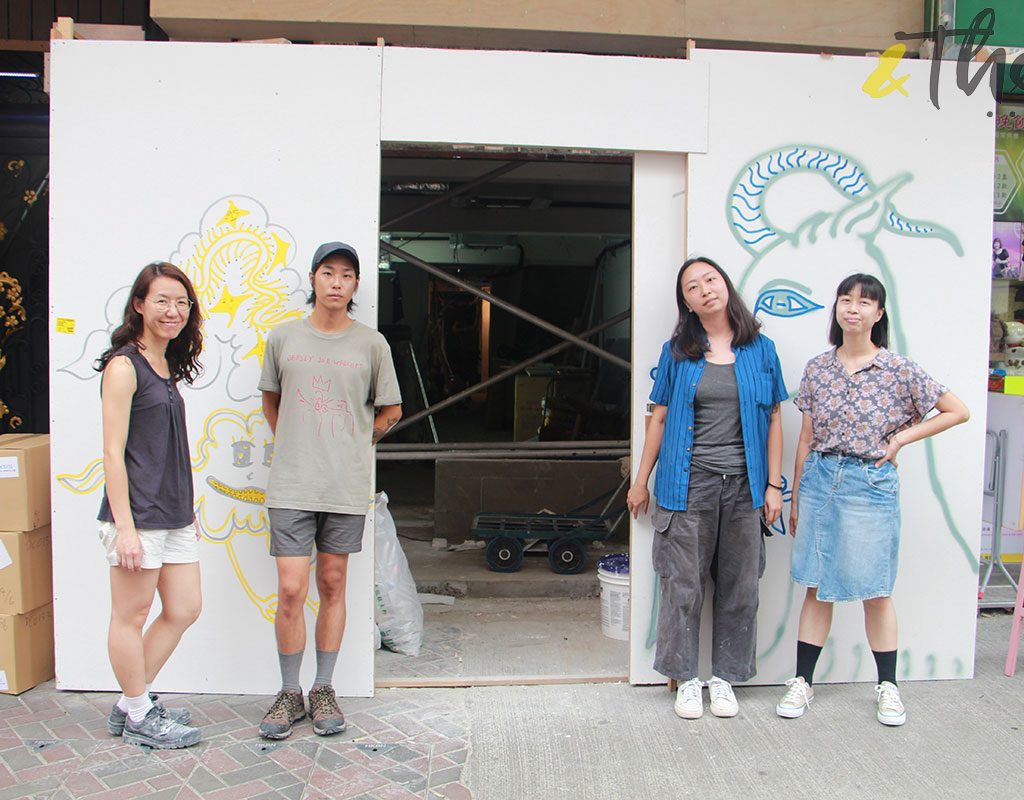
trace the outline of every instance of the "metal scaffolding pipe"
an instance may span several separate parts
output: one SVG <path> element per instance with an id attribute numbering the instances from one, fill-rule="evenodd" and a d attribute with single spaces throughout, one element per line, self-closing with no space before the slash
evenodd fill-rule
<path id="1" fill-rule="evenodd" d="M 559 441 L 543 442 L 530 440 L 526 441 L 484 443 L 478 442 L 458 442 L 434 444 L 424 443 L 400 443 L 378 444 L 377 452 L 399 453 L 409 451 L 477 451 L 489 448 L 499 448 L 505 450 L 599 450 L 628 449 L 630 442 L 626 440 L 617 440 Z"/>
<path id="2" fill-rule="evenodd" d="M 520 161 L 507 163 L 469 182 L 447 192 L 381 223 L 380 227 L 382 231 L 391 228 L 398 222 L 447 201 L 452 198 L 465 193 L 479 186 L 487 183 L 523 165 L 525 162 Z"/>
<path id="3" fill-rule="evenodd" d="M 516 450 L 500 449 L 469 451 L 464 450 L 454 451 L 425 450 L 377 453 L 377 461 L 433 460 L 450 459 L 464 460 L 469 459 L 572 459 L 587 458 L 613 460 L 629 454 L 629 448 L 619 449 L 592 449 L 570 450 L 563 449 L 543 450 Z"/>
<path id="4" fill-rule="evenodd" d="M 426 417 L 459 402 L 466 397 L 503 380 L 518 372 L 571 346 L 573 342 L 566 341 L 545 350 L 494 375 L 489 378 L 448 397 L 429 407 L 420 411 L 401 421 L 393 428 L 389 435 L 414 424 Z M 631 312 L 627 310 L 581 333 L 582 337 L 588 337 L 629 318 Z"/>
<path id="5" fill-rule="evenodd" d="M 411 264 L 486 301 L 547 331 L 560 338 L 572 343 L 629 372 L 632 367 L 629 362 L 555 325 L 500 298 L 485 292 L 477 287 L 450 274 L 382 240 L 379 248 Z"/>

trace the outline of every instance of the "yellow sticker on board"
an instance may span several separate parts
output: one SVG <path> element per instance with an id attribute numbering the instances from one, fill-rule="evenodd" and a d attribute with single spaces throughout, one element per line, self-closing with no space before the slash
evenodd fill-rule
<path id="1" fill-rule="evenodd" d="M 75 330 L 75 320 L 70 318 L 57 318 L 56 323 L 56 333 L 74 334 Z"/>

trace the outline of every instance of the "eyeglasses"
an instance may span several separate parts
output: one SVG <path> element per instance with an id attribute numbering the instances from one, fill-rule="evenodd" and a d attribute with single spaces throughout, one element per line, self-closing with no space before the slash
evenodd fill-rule
<path id="1" fill-rule="evenodd" d="M 172 306 L 183 315 L 188 315 L 194 303 L 188 299 L 180 299 L 173 301 L 161 296 L 149 299 L 149 302 L 158 310 L 163 313 L 170 309 Z"/>

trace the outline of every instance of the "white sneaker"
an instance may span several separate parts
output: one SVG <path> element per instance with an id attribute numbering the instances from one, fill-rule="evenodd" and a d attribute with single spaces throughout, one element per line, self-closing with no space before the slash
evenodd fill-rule
<path id="1" fill-rule="evenodd" d="M 776 706 L 776 711 L 779 716 L 786 718 L 799 718 L 809 706 L 813 698 L 813 688 L 807 684 L 803 677 L 795 677 L 786 681 L 787 691 L 783 698 Z"/>
<path id="2" fill-rule="evenodd" d="M 739 706 L 730 683 L 717 677 L 713 676 L 707 685 L 709 690 L 710 700 L 710 712 L 717 717 L 734 717 L 738 714 Z"/>
<path id="3" fill-rule="evenodd" d="M 702 689 L 704 685 L 699 678 L 695 678 L 679 684 L 674 705 L 674 710 L 677 716 L 684 719 L 699 719 L 704 713 Z"/>
<path id="4" fill-rule="evenodd" d="M 885 681 L 875 687 L 877 698 L 877 718 L 880 723 L 889 726 L 900 726 L 906 722 L 906 711 L 901 699 L 899 688 L 890 682 Z"/>

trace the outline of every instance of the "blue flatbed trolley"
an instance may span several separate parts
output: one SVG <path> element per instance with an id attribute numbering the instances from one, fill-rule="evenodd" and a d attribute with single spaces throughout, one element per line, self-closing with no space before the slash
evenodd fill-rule
<path id="1" fill-rule="evenodd" d="M 609 537 L 626 510 L 625 504 L 611 509 L 613 502 L 628 482 L 628 475 L 618 487 L 591 500 L 583 505 L 562 514 L 507 512 L 481 512 L 475 515 L 470 533 L 472 537 L 488 541 L 485 553 L 488 567 L 495 572 L 515 572 L 521 569 L 526 551 L 546 545 L 550 569 L 557 574 L 578 574 L 585 568 L 587 560 L 587 543 L 594 541 L 603 541 Z M 585 514 L 581 512 L 607 500 L 600 514 Z"/>

